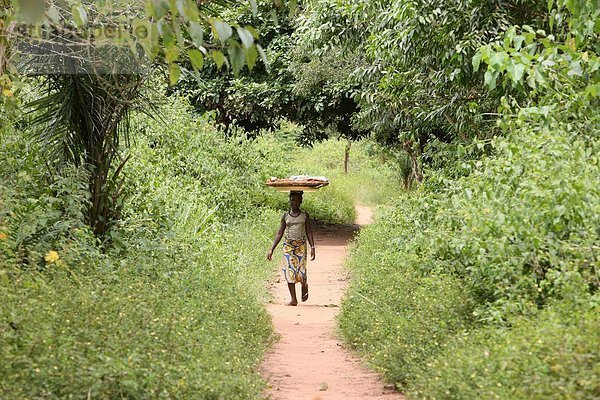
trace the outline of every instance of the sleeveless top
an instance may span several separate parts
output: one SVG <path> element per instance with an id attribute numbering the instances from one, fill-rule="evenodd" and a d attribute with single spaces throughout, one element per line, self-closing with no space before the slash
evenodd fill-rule
<path id="1" fill-rule="evenodd" d="M 295 217 L 291 216 L 288 210 L 285 215 L 286 228 L 285 231 L 285 239 L 305 239 L 306 237 L 305 225 L 306 221 L 306 213 L 302 210 L 299 215 Z"/>

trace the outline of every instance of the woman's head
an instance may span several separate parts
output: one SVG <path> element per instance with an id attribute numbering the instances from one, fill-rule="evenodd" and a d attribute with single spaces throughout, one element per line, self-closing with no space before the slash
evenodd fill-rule
<path id="1" fill-rule="evenodd" d="M 295 209 L 299 208 L 302 202 L 303 194 L 303 192 L 299 191 L 291 191 L 289 197 L 290 204 L 291 208 Z"/>

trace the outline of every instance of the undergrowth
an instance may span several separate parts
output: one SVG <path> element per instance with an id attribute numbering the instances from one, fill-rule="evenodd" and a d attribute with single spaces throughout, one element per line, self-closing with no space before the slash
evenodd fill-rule
<path id="1" fill-rule="evenodd" d="M 506 120 L 506 136 L 481 145 L 489 147 L 489 155 L 455 166 L 465 172 L 428 170 L 428 181 L 415 191 L 402 193 L 385 207 L 377 223 L 362 230 L 349 260 L 352 282 L 339 316 L 340 331 L 348 342 L 368 356 L 370 363 L 412 398 L 437 399 L 471 399 L 475 398 L 530 399 L 560 398 L 589 399 L 600 396 L 598 361 L 600 338 L 597 334 L 598 318 L 598 259 L 600 199 L 597 150 L 598 142 L 587 121 L 576 124 L 530 115 L 527 122 Z"/>

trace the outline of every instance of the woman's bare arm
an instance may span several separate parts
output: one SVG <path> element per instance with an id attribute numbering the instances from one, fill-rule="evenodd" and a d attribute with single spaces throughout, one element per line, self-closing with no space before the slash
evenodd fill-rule
<path id="1" fill-rule="evenodd" d="M 281 218 L 280 225 L 279 229 L 275 236 L 274 241 L 267 255 L 267 259 L 270 260 L 272 259 L 272 254 L 274 250 L 279 243 L 285 231 L 286 226 L 285 217 L 285 213 Z"/>
<path id="2" fill-rule="evenodd" d="M 308 213 L 306 213 L 306 222 L 305 227 L 307 238 L 310 244 L 311 248 L 311 260 L 315 260 L 315 248 L 313 235 L 312 228 L 310 222 L 310 218 Z"/>

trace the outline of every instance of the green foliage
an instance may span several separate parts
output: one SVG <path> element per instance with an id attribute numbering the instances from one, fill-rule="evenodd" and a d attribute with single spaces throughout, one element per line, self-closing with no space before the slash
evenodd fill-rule
<path id="1" fill-rule="evenodd" d="M 40 149 L 36 142 L 30 139 L 24 139 L 21 134 L 6 129 L 0 136 L 0 152 L 4 161 L 0 173 L 0 230 L 4 240 L 0 240 L 0 246 L 4 260 L 7 264 L 33 270 L 44 270 L 44 257 L 48 251 L 60 249 L 66 258 L 77 257 L 79 252 L 94 255 L 98 253 L 93 236 L 85 223 L 85 216 L 89 201 L 86 184 L 87 174 L 71 165 L 67 165 L 60 169 L 50 182 L 46 181 L 47 177 L 44 170 L 38 167 L 44 160 L 40 153 Z"/>
<path id="2" fill-rule="evenodd" d="M 293 120 L 306 128 L 305 136 L 318 138 L 330 129 L 337 136 L 357 140 L 368 135 L 368 131 L 355 128 L 352 122 L 353 115 L 359 110 L 357 103 L 353 97 L 354 93 L 358 90 L 352 75 L 355 69 L 364 64 L 363 58 L 359 52 L 344 53 L 340 51 L 332 51 L 319 56 L 314 56 L 301 47 L 298 43 L 298 31 L 294 37 L 296 41 L 289 67 L 294 77 L 293 88 L 293 93 L 297 103 L 297 115 L 291 116 Z"/>
<path id="3" fill-rule="evenodd" d="M 344 338 L 357 349 L 369 355 L 370 363 L 388 379 L 401 386 L 412 380 L 422 363 L 445 347 L 452 335 L 461 332 L 469 326 L 475 304 L 472 295 L 463 289 L 460 279 L 443 273 L 424 274 L 419 270 L 420 265 L 426 262 L 429 255 L 426 248 L 417 247 L 415 237 L 422 235 L 432 218 L 430 206 L 431 199 L 424 201 L 414 196 L 406 195 L 398 200 L 396 210 L 388 210 L 375 225 L 364 228 L 360 233 L 357 244 L 352 248 L 349 266 L 351 273 L 351 286 L 344 300 L 339 317 L 339 325 Z"/>
<path id="4" fill-rule="evenodd" d="M 44 80 L 39 91 L 48 93 L 26 105 L 33 116 L 29 123 L 36 131 L 36 135 L 43 146 L 46 165 L 51 169 L 61 168 L 65 164 L 80 166 L 87 171 L 87 184 L 90 198 L 86 211 L 86 222 L 98 237 L 103 237 L 121 213 L 120 198 L 123 181 L 119 175 L 127 159 L 122 158 L 120 152 L 121 144 L 129 142 L 129 114 L 137 106 L 144 103 L 140 97 L 141 77 L 134 75 L 74 75 L 55 75 Z M 120 94 L 116 97 L 111 89 L 121 86 Z"/>
<path id="5" fill-rule="evenodd" d="M 10 113 L 15 108 L 13 82 L 19 79 L 19 73 L 47 76 L 43 83 L 48 93 L 28 105 L 38 114 L 31 122 L 39 127 L 48 152 L 48 165 L 66 161 L 77 165 L 84 164 L 89 172 L 88 186 L 91 198 L 88 204 L 87 222 L 97 236 L 103 238 L 120 214 L 122 180 L 119 175 L 127 159 L 120 158 L 121 147 L 127 142 L 129 112 L 140 97 L 141 85 L 158 56 L 168 72 L 170 85 L 175 85 L 181 74 L 180 61 L 190 57 L 194 71 L 202 67 L 204 56 L 212 56 L 219 68 L 224 62 L 237 75 L 246 62 L 250 70 L 255 66 L 259 53 L 266 62 L 263 50 L 254 40 L 259 36 L 252 27 L 235 25 L 236 39 L 231 26 L 217 16 L 236 2 L 225 0 L 214 1 L 209 5 L 188 0 L 180 1 L 94 2 L 66 1 L 32 2 L 16 0 L 3 4 L 0 16 L 0 71 L 1 105 Z M 202 25 L 210 27 L 211 35 L 204 35 Z M 10 41 L 19 38 L 21 46 L 11 46 Z"/>
<path id="6" fill-rule="evenodd" d="M 305 146 L 334 134 L 357 138 L 364 136 L 367 132 L 354 130 L 350 120 L 357 107 L 352 97 L 353 83 L 349 76 L 361 58 L 355 54 L 348 56 L 337 53 L 328 54 L 321 57 L 310 57 L 296 46 L 294 14 L 283 8 L 274 11 L 270 1 L 259 1 L 257 14 L 246 8 L 233 9 L 228 15 L 240 25 L 251 24 L 261 32 L 260 42 L 265 49 L 268 67 L 260 65 L 250 73 L 243 71 L 240 75 L 222 74 L 212 64 L 198 73 L 187 75 L 175 89 L 176 93 L 189 96 L 196 109 L 202 112 L 215 111 L 217 122 L 229 127 L 234 126 L 241 127 L 255 137 L 262 129 L 275 130 L 284 125 L 286 120 L 298 124 L 301 130 L 297 141 Z"/>
<path id="7" fill-rule="evenodd" d="M 407 396 L 417 399 L 464 399 L 487 398 L 514 399 L 593 399 L 600 395 L 598 380 L 600 359 L 597 349 L 600 342 L 598 306 L 562 305 L 555 304 L 535 318 L 518 320 L 510 330 L 485 329 L 468 335 L 461 336 L 434 361 L 425 367 Z"/>
<path id="8" fill-rule="evenodd" d="M 426 150 L 431 160 L 423 187 L 395 199 L 376 225 L 364 231 L 350 261 L 354 280 L 339 317 L 345 339 L 368 354 L 372 363 L 413 398 L 438 399 L 497 398 L 501 399 L 596 398 L 599 394 L 597 314 L 599 281 L 597 267 L 599 252 L 600 178 L 598 172 L 599 119 L 597 111 L 598 59 L 598 3 L 565 0 L 530 7 L 517 1 L 509 19 L 500 18 L 495 35 L 479 35 L 482 45 L 477 51 L 473 41 L 461 61 L 454 53 L 448 32 L 430 41 L 413 41 L 420 31 L 398 31 L 403 42 L 391 47 L 404 49 L 400 62 L 423 52 L 417 47 L 446 43 L 448 52 L 440 48 L 421 61 L 440 60 L 442 69 L 432 66 L 432 84 L 448 85 L 449 94 L 462 95 L 461 71 L 454 76 L 447 70 L 439 77 L 435 73 L 458 62 L 477 79 L 481 73 L 490 92 L 482 96 L 500 100 L 497 126 L 502 134 L 466 145 L 435 143 L 436 151 Z M 411 9 L 413 2 L 398 2 L 398 7 L 406 12 L 388 17 L 400 21 L 405 17 L 409 28 L 437 20 L 419 19 L 428 8 Z M 399 64 L 397 72 L 419 83 L 419 60 L 414 60 L 416 67 Z M 396 36 L 371 37 L 374 52 L 383 53 Z M 453 103 L 444 108 L 450 118 L 463 118 Z M 442 19 L 445 23 L 473 17 L 469 12 Z M 447 289 L 422 290 L 431 286 L 430 280 Z M 467 7 L 486 7 L 492 3 L 471 3 Z M 467 35 L 478 29 L 453 31 Z M 513 26 L 508 22 L 522 20 L 522 26 Z M 389 290 L 400 281 L 402 290 Z M 475 81 L 477 90 L 482 92 L 481 81 Z M 491 21 L 475 22 L 480 27 Z M 439 8 L 433 14 L 445 15 Z M 504 12 L 500 6 L 494 12 Z"/>
<path id="9" fill-rule="evenodd" d="M 197 73 L 184 76 L 175 89 L 176 93 L 187 96 L 199 112 L 214 111 L 217 122 L 227 127 L 234 126 L 241 127 L 255 136 L 262 129 L 276 129 L 282 118 L 293 116 L 295 108 L 292 97 L 292 74 L 288 71 L 290 44 L 290 36 L 293 31 L 291 15 L 287 9 L 273 7 L 272 1 L 258 1 L 256 13 L 245 6 L 228 10 L 227 16 L 241 26 L 253 25 L 261 34 L 257 41 L 264 47 L 266 56 L 265 63 L 257 66 L 251 71 L 243 71 L 239 74 L 226 74 L 219 70 L 218 65 L 211 63 Z"/>
<path id="10" fill-rule="evenodd" d="M 83 206 L 89 197 L 75 176 L 57 177 L 51 192 L 44 181 L 46 174 L 37 167 L 43 158 L 37 142 L 27 142 L 20 132 L 2 134 L 0 148 L 5 161 L 0 168 L 2 183 L 0 215 L 0 295 L 3 300 L 0 310 L 0 373 L 4 378 L 0 384 L 0 397 L 149 398 L 260 398 L 264 384 L 255 369 L 272 336 L 270 320 L 259 300 L 266 297 L 264 282 L 272 273 L 272 266 L 263 261 L 278 217 L 275 211 L 255 208 L 253 201 L 261 197 L 253 191 L 266 191 L 260 171 L 279 162 L 248 142 L 227 141 L 205 122 L 192 119 L 182 102 L 173 102 L 162 110 L 171 123 L 169 133 L 163 133 L 165 126 L 142 115 L 134 119 L 132 162 L 123 170 L 130 190 L 125 197 L 123 223 L 111 231 L 112 246 L 102 252 L 83 223 Z M 241 164 L 243 158 L 261 165 Z M 207 180 L 198 179 L 197 171 L 203 172 Z M 176 156 L 189 153 L 190 158 L 182 160 Z M 28 259 L 21 255 L 28 250 Z"/>
<path id="11" fill-rule="evenodd" d="M 406 180 L 423 181 L 422 159 L 428 143 L 438 140 L 444 142 L 458 141 L 467 142 L 474 138 L 490 137 L 493 133 L 492 113 L 497 107 L 502 91 L 489 92 L 484 89 L 483 72 L 473 68 L 471 59 L 479 47 L 500 36 L 511 24 L 524 22 L 543 22 L 546 17 L 544 4 L 520 1 L 504 2 L 468 2 L 448 0 L 390 1 L 339 1 L 321 0 L 307 3 L 305 14 L 298 18 L 297 47 L 315 58 L 335 57 L 345 61 L 354 70 L 349 74 L 340 68 L 339 76 L 328 77 L 328 82 L 351 81 L 346 87 L 357 103 L 354 109 L 344 111 L 353 115 L 350 121 L 355 131 L 367 131 L 384 144 L 400 148 L 409 155 L 412 177 Z M 356 54 L 361 54 L 357 63 L 352 61 Z"/>
<path id="12" fill-rule="evenodd" d="M 509 327 L 527 324 L 527 337 L 543 338 L 547 331 L 534 329 L 536 318 L 540 318 L 558 344 L 562 325 L 553 326 L 563 313 L 547 320 L 540 314 L 550 304 L 574 303 L 584 310 L 598 301 L 589 296 L 600 288 L 597 273 L 600 188 L 597 152 L 598 124 L 595 116 L 573 121 L 567 117 L 588 108 L 578 104 L 547 116 L 524 107 L 516 117 L 509 114 L 500 124 L 508 136 L 479 144 L 490 147 L 491 155 L 455 167 L 469 172 L 453 178 L 445 170 L 429 171 L 429 178 L 420 190 L 400 196 L 377 224 L 362 233 L 350 260 L 353 282 L 340 316 L 340 325 L 347 340 L 369 354 L 372 363 L 392 381 L 410 389 L 418 381 L 415 397 L 445 398 L 443 388 L 473 387 L 480 377 L 489 381 L 482 387 L 497 387 L 500 398 L 529 398 L 543 398 L 550 386 L 531 393 L 520 378 L 541 363 L 533 359 L 521 369 L 519 358 L 511 356 L 510 344 L 501 333 L 506 330 L 515 339 L 523 332 L 517 327 L 513 334 Z M 459 341 L 455 350 L 447 350 L 462 330 L 476 331 L 483 326 L 482 339 L 492 334 L 500 341 L 493 346 L 498 355 L 493 370 L 482 358 L 483 350 L 469 340 Z M 587 382 L 599 373 L 583 364 L 579 367 L 576 361 L 570 361 L 570 372 Z M 586 335 L 576 323 L 568 327 L 573 342 L 581 342 Z M 535 377 L 541 385 L 548 385 L 554 375 L 546 368 Z M 464 397 L 451 391 L 458 398 L 486 397 L 488 392 L 468 392 Z M 461 368 L 480 371 L 473 375 L 452 372 Z M 523 339 L 519 353 L 527 354 L 527 341 Z M 589 350 L 599 345 L 597 338 L 590 338 Z M 583 383 L 585 393 L 595 390 L 589 383 Z M 537 351 L 540 358 L 545 348 L 541 346 Z M 430 329 L 420 330 L 421 323 Z"/>
<path id="13" fill-rule="evenodd" d="M 259 55 L 264 56 L 262 49 L 254 40 L 257 36 L 254 28 L 223 22 L 222 17 L 226 9 L 237 5 L 235 1 L 221 0 L 208 2 L 180 1 L 147 1 L 143 0 L 123 2 L 84 2 L 77 0 L 38 2 L 15 0 L 4 7 L 0 17 L 4 26 L 19 24 L 29 27 L 26 38 L 33 43 L 40 38 L 59 46 L 67 36 L 72 45 L 85 47 L 87 60 L 79 54 L 66 49 L 57 56 L 77 61 L 77 68 L 88 68 L 93 64 L 92 59 L 98 57 L 91 71 L 107 60 L 115 61 L 118 69 L 126 66 L 137 68 L 142 64 L 147 65 L 158 60 L 167 67 L 170 85 L 177 83 L 182 71 L 180 64 L 183 60 L 192 59 L 195 69 L 202 66 L 204 58 L 221 58 L 220 65 L 231 67 L 236 75 L 246 63 L 251 70 Z M 92 45 L 87 41 L 91 36 L 99 45 Z M 119 58 L 106 58 L 114 50 Z M 209 33 L 204 35 L 204 27 L 209 28 Z M 8 36 L 16 36 L 11 31 Z M 247 9 L 252 4 L 246 4 Z"/>
<path id="14" fill-rule="evenodd" d="M 0 393 L 11 398 L 44 396 L 63 397 L 69 395 L 82 398 L 91 395 L 102 398 L 125 396 L 131 398 L 169 397 L 226 398 L 258 398 L 262 384 L 253 370 L 270 336 L 269 320 L 264 310 L 244 288 L 235 273 L 236 269 L 227 257 L 220 258 L 230 249 L 220 240 L 235 239 L 224 234 L 219 240 L 204 240 L 201 245 L 175 243 L 178 238 L 167 241 L 143 242 L 133 247 L 127 257 L 112 258 L 100 264 L 96 273 L 86 274 L 75 281 L 60 274 L 61 266 L 54 262 L 47 267 L 54 270 L 44 277 L 8 271 L 8 281 L 2 285 L 2 368 L 3 381 L 0 387 Z M 263 250 L 241 249 L 235 253 L 253 266 L 264 257 Z M 244 237 L 227 242 L 229 246 L 245 243 Z M 73 270 L 77 265 L 66 265 Z M 222 251 L 213 251 L 221 245 Z"/>
<path id="15" fill-rule="evenodd" d="M 343 155 L 342 142 L 325 142 L 310 160 L 310 151 L 297 148 L 292 138 L 285 140 L 275 133 L 250 140 L 243 135 L 225 136 L 206 119 L 195 116 L 186 102 L 172 97 L 159 107 L 161 120 L 137 113 L 132 119 L 130 160 L 124 167 L 123 219 L 110 232 L 111 247 L 100 248 L 85 224 L 85 207 L 89 198 L 81 168 L 67 167 L 46 186 L 47 173 L 37 167 L 44 161 L 43 147 L 18 131 L 7 131 L 0 137 L 2 190 L 0 194 L 0 295 L 3 300 L 0 312 L 1 397 L 148 398 L 158 397 L 215 399 L 261 398 L 264 383 L 256 373 L 258 362 L 273 338 L 270 320 L 262 304 L 267 298 L 264 282 L 272 276 L 274 267 L 263 259 L 276 229 L 281 208 L 287 208 L 287 196 L 263 185 L 270 175 L 286 176 L 315 162 L 324 162 L 334 149 Z M 307 196 L 307 210 L 315 217 L 331 222 L 351 222 L 354 218 L 353 202 L 347 189 L 332 187 L 326 192 Z M 356 150 L 357 166 L 367 168 L 368 155 Z M 339 169 L 339 162 L 322 171 Z"/>

